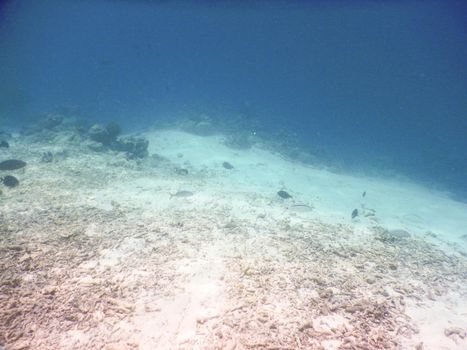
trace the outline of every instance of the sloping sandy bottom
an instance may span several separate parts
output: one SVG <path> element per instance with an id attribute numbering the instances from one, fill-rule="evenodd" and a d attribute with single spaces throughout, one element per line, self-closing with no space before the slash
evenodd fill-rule
<path id="1" fill-rule="evenodd" d="M 28 161 L 27 170 L 14 172 L 21 182 L 18 188 L 3 191 L 0 201 L 0 342 L 7 349 L 412 349 L 467 349 L 467 266 L 465 238 L 467 223 L 467 205 L 450 200 L 447 196 L 408 183 L 347 176 L 288 161 L 264 149 L 234 150 L 224 147 L 221 137 L 199 137 L 176 131 L 155 131 L 145 135 L 150 141 L 150 154 L 158 154 L 143 161 L 127 161 L 120 153 L 92 153 L 84 145 L 12 143 L 10 150 L 2 151 L 1 158 L 19 158 Z M 67 150 L 69 156 L 52 163 L 40 163 L 41 152 Z M 281 188 L 294 197 L 284 200 L 275 195 Z M 352 221 L 349 214 L 357 207 L 362 215 Z M 174 196 L 178 191 L 191 191 L 191 196 Z M 225 160 L 235 167 L 229 170 L 221 166 Z"/>

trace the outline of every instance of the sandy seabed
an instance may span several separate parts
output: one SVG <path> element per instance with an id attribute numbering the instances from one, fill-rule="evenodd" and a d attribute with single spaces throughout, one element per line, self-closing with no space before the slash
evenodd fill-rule
<path id="1" fill-rule="evenodd" d="M 0 157 L 24 159 L 28 162 L 26 170 L 11 172 L 21 180 L 19 188 L 3 189 L 0 201 L 0 346 L 8 350 L 33 349 L 374 349 L 467 349 L 467 252 L 466 247 L 467 205 L 451 200 L 447 196 L 407 183 L 378 179 L 352 177 L 289 161 L 261 147 L 234 151 L 224 145 L 221 136 L 201 137 L 173 130 L 155 130 L 144 135 L 150 140 L 150 154 L 158 154 L 142 161 L 126 160 L 123 154 L 112 152 L 94 153 L 83 144 L 14 142 Z M 50 163 L 39 162 L 43 151 L 59 152 L 65 149 L 67 156 Z M 275 194 L 280 188 L 288 191 L 293 199 L 283 200 Z M 355 220 L 350 220 L 350 211 L 358 207 L 362 215 Z M 191 191 L 192 196 L 174 196 L 178 191 Z M 221 165 L 226 160 L 235 167 L 227 170 Z"/>

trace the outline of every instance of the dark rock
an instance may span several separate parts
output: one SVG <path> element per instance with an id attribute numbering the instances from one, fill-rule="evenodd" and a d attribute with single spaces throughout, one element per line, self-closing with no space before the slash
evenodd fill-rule
<path id="1" fill-rule="evenodd" d="M 113 140 L 114 142 L 115 138 L 110 135 L 107 129 L 104 125 L 100 124 L 95 124 L 89 129 L 88 134 L 90 139 L 96 142 L 102 143 L 104 145 L 110 145 Z"/>
<path id="2" fill-rule="evenodd" d="M 293 197 L 285 191 L 283 190 L 281 190 L 277 192 L 277 195 L 282 198 L 285 199 L 289 199 Z"/>
<path id="3" fill-rule="evenodd" d="M 106 126 L 106 129 L 109 136 L 112 140 L 114 140 L 119 136 L 121 132 L 121 128 L 120 127 L 117 123 L 112 121 L 113 122 L 109 122 Z"/>
<path id="4" fill-rule="evenodd" d="M 115 144 L 115 149 L 119 151 L 126 152 L 130 159 L 137 158 L 145 158 L 148 154 L 148 147 L 149 143 L 147 139 L 141 136 L 126 136 L 118 138 Z"/>
<path id="5" fill-rule="evenodd" d="M 26 166 L 27 164 L 26 162 L 19 160 L 14 159 L 10 159 L 8 160 L 7 160 L 0 162 L 0 170 L 15 170 L 20 169 Z"/>
<path id="6" fill-rule="evenodd" d="M 1 179 L 2 183 L 6 186 L 11 188 L 15 187 L 19 185 L 19 182 L 17 178 L 13 176 L 9 175 L 2 177 Z"/>
<path id="7" fill-rule="evenodd" d="M 9 143 L 7 141 L 3 140 L 1 140 L 0 143 L 0 148 L 9 148 Z"/>
<path id="8" fill-rule="evenodd" d="M 91 140 L 102 143 L 104 145 L 108 146 L 115 142 L 117 138 L 121 131 L 120 126 L 115 122 L 110 122 L 105 126 L 101 124 L 95 124 L 89 129 L 88 134 Z"/>
<path id="9" fill-rule="evenodd" d="M 226 169 L 230 170 L 234 168 L 229 162 L 223 162 L 222 166 Z"/>

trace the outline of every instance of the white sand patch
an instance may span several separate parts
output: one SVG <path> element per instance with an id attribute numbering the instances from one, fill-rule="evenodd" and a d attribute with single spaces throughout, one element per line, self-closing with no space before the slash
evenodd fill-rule
<path id="1" fill-rule="evenodd" d="M 145 134 L 150 141 L 150 153 L 156 153 L 183 167 L 188 167 L 196 171 L 209 174 L 204 191 L 213 192 L 228 191 L 255 194 L 277 201 L 275 193 L 282 188 L 294 196 L 293 203 L 312 205 L 320 219 L 332 223 L 352 224 L 350 220 L 350 213 L 355 207 L 362 211 L 362 207 L 374 209 L 376 214 L 374 218 L 361 217 L 355 221 L 367 225 L 380 224 L 390 229 L 405 229 L 412 233 L 421 234 L 432 232 L 447 240 L 457 243 L 466 248 L 466 241 L 459 238 L 467 233 L 467 204 L 452 200 L 444 193 L 424 188 L 413 183 L 397 180 L 357 177 L 344 174 L 337 174 L 307 165 L 290 162 L 277 155 L 256 147 L 246 150 L 233 150 L 224 145 L 222 136 L 201 137 L 178 131 L 156 131 Z M 222 167 L 223 161 L 228 161 L 235 167 L 231 170 L 227 170 Z M 366 196 L 362 198 L 362 192 L 366 190 Z"/>
<path id="2" fill-rule="evenodd" d="M 423 342 L 423 349 L 458 350 L 467 349 L 467 295 L 455 291 L 434 300 L 413 301 L 409 303 L 406 312 L 417 324 L 419 331 L 411 340 L 406 342 L 407 347 Z"/>
<path id="3" fill-rule="evenodd" d="M 115 266 L 121 263 L 124 259 L 133 254 L 143 253 L 146 249 L 146 245 L 144 239 L 133 238 L 131 237 L 126 237 L 119 245 L 113 248 L 105 249 L 100 252 L 101 256 L 99 262 L 100 268 L 104 269 L 111 266 Z"/>
<path id="4" fill-rule="evenodd" d="M 183 347 L 190 349 L 195 345 L 198 337 L 197 330 L 197 325 L 219 315 L 223 307 L 223 299 L 224 287 L 223 283 L 224 267 L 216 248 L 211 247 L 205 256 L 196 260 L 190 259 L 183 259 L 178 262 L 177 272 L 183 276 L 185 280 L 183 289 L 172 296 L 164 298 L 148 295 L 142 298 L 136 310 L 136 314 L 132 319 L 132 328 L 137 330 L 137 335 L 132 338 L 140 344 L 139 349 L 171 349 Z"/>

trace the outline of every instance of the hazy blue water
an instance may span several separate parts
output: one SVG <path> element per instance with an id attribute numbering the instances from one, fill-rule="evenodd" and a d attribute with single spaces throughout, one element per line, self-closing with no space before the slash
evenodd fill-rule
<path id="1" fill-rule="evenodd" d="M 459 196 L 467 194 L 467 10 L 463 1 L 310 2 L 300 1 L 277 2 L 119 1 L 71 1 L 20 0 L 3 2 L 0 8 L 0 117 L 3 124 L 14 125 L 29 122 L 41 114 L 63 106 L 70 106 L 80 111 L 83 117 L 96 120 L 118 120 L 128 128 L 141 128 L 149 125 L 156 119 L 188 113 L 223 114 L 227 117 L 240 114 L 257 122 L 264 134 L 286 126 L 294 133 L 304 149 L 319 149 L 321 157 L 350 169 L 365 169 L 376 166 L 382 169 L 394 169 L 415 179 L 448 188 Z"/>

